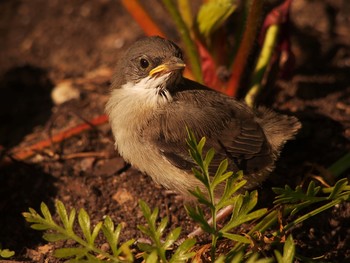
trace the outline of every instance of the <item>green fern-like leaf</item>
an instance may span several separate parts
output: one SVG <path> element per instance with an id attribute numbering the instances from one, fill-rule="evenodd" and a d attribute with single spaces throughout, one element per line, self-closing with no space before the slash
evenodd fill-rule
<path id="1" fill-rule="evenodd" d="M 158 214 L 158 210 L 157 208 L 152 211 L 148 205 L 143 201 L 139 201 L 140 207 L 147 222 L 147 226 L 139 225 L 138 227 L 147 237 L 151 239 L 152 243 L 151 244 L 139 243 L 138 246 L 140 250 L 144 252 L 143 256 L 146 262 L 185 262 L 193 256 L 193 252 L 190 252 L 195 243 L 195 239 L 187 239 L 179 246 L 168 260 L 166 256 L 166 251 L 172 248 L 175 243 L 179 237 L 181 232 L 181 228 L 176 228 L 170 232 L 166 237 L 165 235 L 165 241 L 161 241 L 168 223 L 168 219 L 166 217 L 162 219 L 159 224 L 157 224 Z"/>
<path id="2" fill-rule="evenodd" d="M 91 229 L 91 224 L 89 215 L 84 209 L 80 209 L 78 216 L 78 223 L 84 236 L 82 238 L 73 231 L 76 213 L 74 208 L 68 213 L 62 202 L 56 201 L 55 203 L 56 211 L 61 222 L 55 222 L 46 204 L 42 203 L 40 207 L 42 215 L 38 214 L 34 209 L 30 208 L 28 212 L 22 213 L 26 220 L 30 223 L 32 228 L 43 231 L 49 230 L 50 231 L 43 234 L 43 238 L 50 242 L 56 242 L 62 240 L 72 240 L 76 242 L 78 246 L 74 247 L 61 248 L 54 251 L 53 255 L 58 258 L 68 259 L 68 262 L 106 262 L 106 260 L 110 262 L 132 262 L 133 258 L 132 254 L 130 250 L 130 246 L 133 242 L 133 240 L 129 240 L 118 247 L 118 238 L 120 233 L 121 227 L 119 226 L 115 229 L 113 222 L 109 217 L 106 217 L 105 221 L 97 223 L 96 226 Z M 111 248 L 113 255 L 110 254 L 102 250 L 95 245 L 95 239 L 101 232 L 101 228 L 105 237 Z M 102 260 L 96 256 L 101 256 L 101 258 L 106 258 Z M 118 257 L 123 253 L 123 258 Z"/>

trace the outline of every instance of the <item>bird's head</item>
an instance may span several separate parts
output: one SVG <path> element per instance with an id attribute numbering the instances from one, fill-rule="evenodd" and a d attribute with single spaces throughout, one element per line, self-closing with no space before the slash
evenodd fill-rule
<path id="1" fill-rule="evenodd" d="M 121 88 L 127 86 L 131 88 L 138 84 L 137 88 L 154 89 L 164 90 L 176 85 L 181 79 L 183 71 L 185 67 L 182 52 L 176 44 L 160 37 L 147 37 L 141 39 L 130 46 L 117 65 L 116 72 L 112 85 L 113 88 Z"/>

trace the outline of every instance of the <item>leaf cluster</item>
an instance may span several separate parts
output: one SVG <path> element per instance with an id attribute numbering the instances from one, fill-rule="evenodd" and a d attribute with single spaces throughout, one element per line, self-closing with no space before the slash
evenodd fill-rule
<path id="1" fill-rule="evenodd" d="M 144 233 L 151 240 L 150 244 L 143 243 L 139 243 L 138 246 L 140 250 L 144 251 L 143 256 L 147 263 L 152 263 L 161 262 L 166 263 L 185 262 L 191 258 L 195 253 L 190 251 L 196 242 L 195 239 L 187 239 L 180 244 L 180 245 L 170 257 L 171 258 L 167 259 L 166 251 L 171 249 L 174 245 L 175 241 L 177 241 L 181 233 L 181 228 L 179 227 L 174 229 L 166 236 L 164 241 L 162 241 L 162 237 L 164 236 L 164 232 L 168 224 L 168 217 L 163 217 L 158 225 L 157 223 L 159 211 L 156 207 L 152 212 L 148 205 L 143 201 L 139 201 L 140 207 L 147 222 L 147 226 L 139 225 L 138 227 L 142 233 Z"/>
<path id="2" fill-rule="evenodd" d="M 272 189 L 276 194 L 274 208 L 269 210 L 265 208 L 255 209 L 258 199 L 257 191 L 243 191 L 245 181 L 242 172 L 234 173 L 228 170 L 228 160 L 222 160 L 214 175 L 210 175 L 209 168 L 215 154 L 214 150 L 210 149 L 204 154 L 205 137 L 198 142 L 192 132 L 188 130 L 188 139 L 189 153 L 197 165 L 193 170 L 194 175 L 203 184 L 203 188 L 197 188 L 190 191 L 198 201 L 198 205 L 185 207 L 189 216 L 198 223 L 203 230 L 211 235 L 211 260 L 216 263 L 223 262 L 293 262 L 295 258 L 299 258 L 291 233 L 294 226 L 342 202 L 350 200 L 350 186 L 347 179 L 342 179 L 336 182 L 334 186 L 325 188 L 318 186 L 312 180 L 305 191 L 299 186 L 294 189 L 288 186 Z M 40 207 L 41 215 L 31 208 L 23 214 L 33 229 L 44 231 L 43 238 L 50 242 L 73 240 L 75 243 L 74 247 L 66 247 L 55 250 L 53 256 L 72 262 L 133 262 L 135 258 L 131 247 L 135 240 L 129 240 L 119 245 L 119 237 L 122 229 L 121 225 L 115 226 L 109 215 L 92 227 L 89 215 L 84 209 L 80 209 L 77 215 L 74 207 L 69 213 L 61 201 L 56 201 L 55 206 L 59 219 L 55 221 L 47 206 L 43 202 Z M 161 262 L 165 263 L 182 262 L 187 262 L 199 257 L 193 249 L 196 243 L 195 239 L 187 238 L 178 246 L 181 228 L 175 228 L 167 234 L 168 218 L 159 218 L 159 208 L 152 209 L 144 202 L 140 200 L 139 204 L 147 223 L 137 227 L 151 242 L 137 244 L 145 263 Z M 235 246 L 225 255 L 217 255 L 217 242 L 220 239 L 230 240 Z M 274 257 L 266 257 L 260 242 L 268 242 L 260 238 L 268 229 L 271 236 L 269 244 L 274 253 Z M 218 212 L 225 207 L 231 207 L 232 211 L 231 215 L 227 222 L 220 227 L 217 223 Z M 95 242 L 97 237 L 104 238 L 109 246 L 109 251 L 98 247 Z M 206 220 L 203 206 L 210 209 L 212 219 L 212 224 Z M 1 257 L 7 257 L 12 255 L 9 250 L 0 250 Z M 76 225 L 81 234 L 76 234 Z M 217 196 L 219 187 L 222 194 Z M 283 224 L 288 217 L 288 224 Z"/>
<path id="3" fill-rule="evenodd" d="M 103 222 L 98 222 L 91 230 L 91 224 L 89 215 L 83 208 L 79 210 L 78 217 L 78 224 L 83 236 L 82 238 L 75 232 L 74 227 L 76 219 L 76 211 L 74 208 L 68 213 L 65 207 L 61 201 L 56 201 L 55 204 L 56 211 L 59 216 L 59 223 L 55 222 L 46 204 L 41 203 L 40 209 L 42 215 L 38 214 L 34 209 L 29 208 L 29 212 L 24 212 L 23 215 L 27 222 L 31 223 L 31 229 L 47 231 L 43 235 L 44 239 L 50 242 L 55 242 L 59 241 L 72 240 L 76 242 L 76 247 L 62 248 L 55 250 L 53 255 L 58 258 L 66 259 L 70 262 L 132 262 L 133 258 L 130 247 L 134 240 L 129 240 L 119 246 L 119 238 L 121 230 L 121 225 L 115 226 L 110 217 L 107 215 Z M 99 234 L 103 235 L 110 247 L 111 253 L 106 252 L 100 248 L 96 246 L 95 241 Z"/>

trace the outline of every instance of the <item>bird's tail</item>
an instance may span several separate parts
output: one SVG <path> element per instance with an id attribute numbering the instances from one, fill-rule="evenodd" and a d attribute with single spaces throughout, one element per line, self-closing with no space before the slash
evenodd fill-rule
<path id="1" fill-rule="evenodd" d="M 289 116 L 277 113 L 264 107 L 259 107 L 256 112 L 258 118 L 257 120 L 263 129 L 266 137 L 272 147 L 275 157 L 277 157 L 281 149 L 286 142 L 287 141 L 294 138 L 298 131 L 301 127 L 301 124 L 297 118 L 292 116 Z"/>

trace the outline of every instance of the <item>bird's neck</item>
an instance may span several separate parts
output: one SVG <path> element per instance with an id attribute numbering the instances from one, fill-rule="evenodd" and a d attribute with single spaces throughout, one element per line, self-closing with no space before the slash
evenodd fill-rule
<path id="1" fill-rule="evenodd" d="M 166 75 L 155 78 L 146 77 L 137 83 L 129 82 L 116 89 L 112 90 L 111 95 L 106 107 L 106 111 L 109 115 L 112 126 L 112 128 L 117 127 L 128 127 L 131 129 L 135 129 L 142 127 L 144 123 L 147 123 L 148 119 L 153 117 L 156 111 L 172 101 L 172 95 L 161 85 L 165 85 Z"/>

